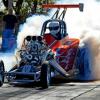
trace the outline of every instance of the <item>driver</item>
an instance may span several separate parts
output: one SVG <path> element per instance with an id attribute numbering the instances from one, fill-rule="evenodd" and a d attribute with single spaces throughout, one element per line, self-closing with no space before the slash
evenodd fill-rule
<path id="1" fill-rule="evenodd" d="M 49 30 L 52 35 L 57 39 L 59 39 L 57 40 L 61 39 L 60 28 L 60 26 L 58 22 L 51 22 L 49 25 Z"/>

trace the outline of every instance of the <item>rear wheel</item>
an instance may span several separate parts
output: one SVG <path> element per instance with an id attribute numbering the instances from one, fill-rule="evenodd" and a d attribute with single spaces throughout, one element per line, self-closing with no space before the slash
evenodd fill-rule
<path id="1" fill-rule="evenodd" d="M 77 79 L 82 80 L 91 80 L 92 78 L 92 70 L 91 72 L 92 67 L 91 54 L 89 53 L 91 53 L 89 49 L 89 48 L 84 46 L 84 47 L 79 48 L 77 57 L 76 62 L 76 67 L 78 68 L 79 72 L 78 76 L 77 74 Z"/>
<path id="2" fill-rule="evenodd" d="M 49 85 L 50 87 L 51 81 L 51 71 L 50 67 L 48 63 L 44 63 L 41 68 L 41 72 L 40 79 L 41 87 L 44 88 L 48 88 Z"/>
<path id="3" fill-rule="evenodd" d="M 4 65 L 3 61 L 0 61 L 0 86 L 2 86 L 4 82 L 4 71 L 5 73 Z"/>

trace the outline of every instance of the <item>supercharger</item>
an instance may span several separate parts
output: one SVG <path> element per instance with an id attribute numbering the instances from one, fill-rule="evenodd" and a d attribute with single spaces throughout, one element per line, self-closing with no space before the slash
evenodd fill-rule
<path id="1" fill-rule="evenodd" d="M 28 40 L 27 43 L 25 45 L 25 49 L 21 49 L 20 52 L 21 63 L 22 62 L 23 62 L 28 65 L 35 66 L 33 67 L 38 68 L 36 67 L 40 65 L 46 60 L 48 52 L 50 51 L 47 46 L 45 42 L 42 38 L 42 37 L 37 36 L 41 39 L 39 41 L 38 39 L 32 40 L 32 38 L 29 42 Z"/>

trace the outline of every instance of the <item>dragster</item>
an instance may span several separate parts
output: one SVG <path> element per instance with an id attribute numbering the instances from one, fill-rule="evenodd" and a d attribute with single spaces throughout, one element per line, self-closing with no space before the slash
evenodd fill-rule
<path id="1" fill-rule="evenodd" d="M 48 88 L 49 84 L 50 86 L 52 82 L 52 78 L 57 76 L 59 75 L 63 77 L 69 79 L 67 78 L 74 77 L 74 79 L 77 75 L 77 74 L 82 76 L 83 77 L 85 76 L 84 70 L 85 63 L 83 59 L 81 59 L 79 55 L 83 55 L 81 56 L 84 57 L 84 53 L 80 54 L 82 52 L 79 50 L 79 46 L 80 40 L 76 38 L 70 38 L 68 35 L 66 27 L 66 24 L 64 20 L 65 15 L 68 8 L 79 8 L 80 11 L 83 11 L 84 5 L 81 3 L 77 4 L 66 4 L 62 5 L 56 4 L 51 4 L 43 5 L 42 7 L 47 9 L 48 8 L 57 8 L 57 9 L 53 16 L 48 20 L 44 22 L 42 27 L 41 34 L 40 36 L 31 36 L 29 35 L 24 39 L 22 47 L 18 52 L 20 59 L 19 63 L 14 66 L 13 66 L 11 70 L 5 73 L 5 75 L 7 79 L 9 84 L 15 84 L 13 85 L 20 84 L 25 84 L 35 82 L 40 82 L 40 86 L 43 88 Z M 60 8 L 63 8 L 62 12 L 60 14 Z M 0 67 L 4 66 L 3 62 L 2 62 Z M 76 63 L 79 62 L 78 64 Z"/>

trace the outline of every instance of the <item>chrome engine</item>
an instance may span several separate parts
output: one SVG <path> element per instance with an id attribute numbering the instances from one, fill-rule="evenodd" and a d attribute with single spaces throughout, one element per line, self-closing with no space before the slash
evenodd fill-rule
<path id="1" fill-rule="evenodd" d="M 41 36 L 29 36 L 31 37 L 27 36 L 26 39 L 24 49 L 20 50 L 20 57 L 22 62 L 25 62 L 25 64 L 34 65 L 32 66 L 37 66 L 41 64 L 42 62 L 46 60 L 46 56 L 48 52 L 48 47 L 47 47 L 45 42 Z"/>

